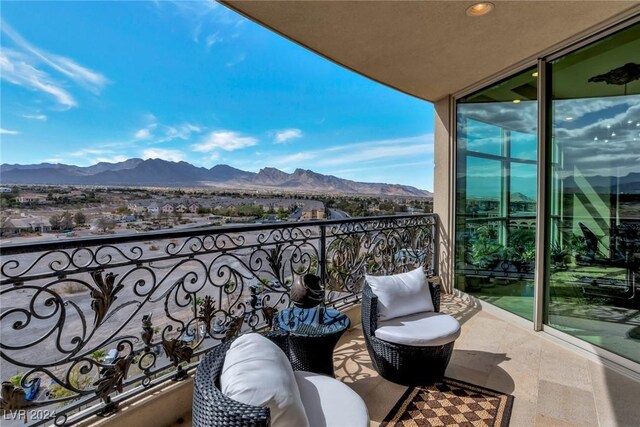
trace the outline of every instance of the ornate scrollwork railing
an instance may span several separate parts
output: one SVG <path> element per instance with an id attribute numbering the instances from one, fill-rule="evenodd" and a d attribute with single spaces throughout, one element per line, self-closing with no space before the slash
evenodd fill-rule
<path id="1" fill-rule="evenodd" d="M 296 275 L 319 274 L 326 285 L 327 303 L 340 308 L 357 302 L 365 274 L 389 274 L 421 265 L 431 274 L 435 274 L 436 217 L 431 214 L 234 227 L 224 227 L 11 245 L 1 247 L 0 284 L 1 311 L 0 374 L 3 381 L 0 403 L 4 414 L 23 408 L 49 408 L 49 418 L 28 420 L 34 425 L 54 422 L 58 425 L 70 425 L 93 414 L 107 415 L 117 410 L 120 393 L 134 395 L 166 379 L 178 380 L 186 377 L 203 353 L 220 342 L 247 331 L 270 327 L 277 311 L 290 305 L 288 291 Z"/>

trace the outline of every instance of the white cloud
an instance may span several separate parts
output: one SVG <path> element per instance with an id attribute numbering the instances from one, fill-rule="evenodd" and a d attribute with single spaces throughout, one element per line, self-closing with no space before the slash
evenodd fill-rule
<path id="1" fill-rule="evenodd" d="M 200 38 L 200 35 L 202 31 L 202 23 L 199 23 L 194 29 L 192 33 L 192 38 L 193 42 L 198 43 Z"/>
<path id="2" fill-rule="evenodd" d="M 277 167 L 301 167 L 300 163 L 306 161 L 313 161 L 313 166 L 337 167 L 345 165 L 351 167 L 363 164 L 371 165 L 376 162 L 400 161 L 405 158 L 414 161 L 422 157 L 427 158 L 433 151 L 433 134 L 426 134 L 410 137 L 371 141 L 341 145 L 318 150 L 307 151 L 285 156 L 281 156 L 260 160 L 265 164 L 273 165 Z"/>
<path id="3" fill-rule="evenodd" d="M 54 158 L 49 158 L 42 160 L 42 163 L 52 163 L 54 164 L 63 162 L 63 159 L 59 157 L 52 157 Z"/>
<path id="4" fill-rule="evenodd" d="M 154 159 L 156 158 L 169 161 L 177 162 L 185 160 L 185 155 L 181 151 L 168 149 L 151 148 L 143 150 L 142 155 L 142 159 Z"/>
<path id="5" fill-rule="evenodd" d="M 34 114 L 32 115 L 23 115 L 22 117 L 29 119 L 36 120 L 45 121 L 47 120 L 47 116 L 43 114 Z"/>
<path id="6" fill-rule="evenodd" d="M 144 120 L 148 123 L 145 127 L 140 129 L 135 132 L 134 137 L 135 140 L 141 140 L 148 139 L 152 137 L 152 131 L 158 127 L 158 121 L 154 114 L 149 113 L 144 115 Z"/>
<path id="7" fill-rule="evenodd" d="M 142 128 L 136 132 L 134 136 L 136 140 L 140 140 L 147 139 L 151 137 L 151 132 L 149 128 Z"/>
<path id="8" fill-rule="evenodd" d="M 134 140 L 142 140 L 153 139 L 153 142 L 160 143 L 165 143 L 177 139 L 188 140 L 193 134 L 202 132 L 204 128 L 195 124 L 185 123 L 170 126 L 161 124 L 153 114 L 146 114 L 145 116 L 146 126 L 137 130 L 134 134 Z"/>
<path id="9" fill-rule="evenodd" d="M 416 161 L 414 162 L 396 163 L 380 165 L 376 165 L 375 170 L 385 169 L 405 168 L 410 167 L 426 167 L 433 166 L 433 161 Z M 357 172 L 371 172 L 371 167 L 357 167 L 355 168 L 349 168 L 345 169 L 335 170 L 332 173 L 338 176 L 349 175 L 353 174 Z"/>
<path id="10" fill-rule="evenodd" d="M 0 134 L 13 135 L 19 134 L 20 133 L 19 131 L 4 129 L 5 128 L 0 128 Z"/>
<path id="11" fill-rule="evenodd" d="M 94 155 L 101 155 L 106 154 L 113 153 L 113 150 L 105 149 L 81 149 L 76 151 L 69 153 L 70 156 L 77 157 L 84 157 Z"/>
<path id="12" fill-rule="evenodd" d="M 5 48 L 0 54 L 0 74 L 2 79 L 19 86 L 23 86 L 35 91 L 40 91 L 48 94 L 54 97 L 58 103 L 67 108 L 76 107 L 77 103 L 70 93 L 61 87 L 60 84 L 53 79 L 46 73 L 36 68 L 28 62 L 30 59 L 24 55 L 12 49 Z"/>
<path id="13" fill-rule="evenodd" d="M 231 59 L 232 60 L 227 61 L 225 65 L 228 67 L 232 67 L 244 61 L 247 57 L 246 53 L 242 52 L 237 54 Z"/>
<path id="14" fill-rule="evenodd" d="M 175 139 L 179 139 L 186 140 L 190 138 L 192 133 L 199 133 L 203 131 L 202 127 L 188 123 L 184 123 L 177 126 L 161 126 L 161 128 L 164 132 L 164 136 L 155 140 L 161 143 L 170 141 Z"/>
<path id="15" fill-rule="evenodd" d="M 292 139 L 300 138 L 303 136 L 303 132 L 299 129 L 295 128 L 286 129 L 276 132 L 275 137 L 275 143 L 284 143 Z"/>
<path id="16" fill-rule="evenodd" d="M 220 37 L 218 32 L 210 34 L 206 37 L 206 44 L 207 48 L 208 48 L 215 44 L 223 41 L 224 40 Z"/>
<path id="17" fill-rule="evenodd" d="M 116 163 L 123 162 L 129 159 L 127 157 L 123 155 L 114 155 L 116 156 L 104 157 L 98 157 L 94 159 L 94 163 L 102 162 L 111 163 Z"/>
<path id="18" fill-rule="evenodd" d="M 192 145 L 192 149 L 197 152 L 210 153 L 216 152 L 218 150 L 233 151 L 256 145 L 259 141 L 255 138 L 246 136 L 242 136 L 239 132 L 222 130 L 224 131 L 214 131 L 208 134 L 201 143 Z"/>
<path id="19" fill-rule="evenodd" d="M 42 62 L 63 75 L 94 93 L 98 94 L 108 81 L 105 76 L 88 68 L 82 66 L 71 59 L 60 55 L 51 54 L 34 46 L 25 40 L 22 36 L 2 19 L 2 30 L 16 45 L 24 51 L 29 53 L 32 59 Z"/>
<path id="20" fill-rule="evenodd" d="M 236 13 L 225 7 L 221 7 L 217 2 L 209 0 L 201 1 L 168 0 L 164 1 L 156 1 L 155 5 L 161 11 L 166 5 L 170 5 L 179 16 L 189 22 L 189 27 L 194 28 L 191 34 L 191 40 L 197 44 L 202 40 L 201 35 L 211 29 L 216 29 L 216 33 L 210 33 L 204 40 L 208 48 L 209 47 L 224 40 L 219 34 L 220 30 L 227 31 L 233 31 L 234 35 L 239 34 L 241 25 L 247 20 L 237 15 Z"/>
<path id="21" fill-rule="evenodd" d="M 300 152 L 293 154 L 287 155 L 280 158 L 278 160 L 275 164 L 292 169 L 299 167 L 300 163 L 304 161 L 313 159 L 317 157 L 317 152 Z M 274 162 L 272 161 L 267 164 L 274 164 Z M 262 162 L 262 160 L 259 161 Z"/>

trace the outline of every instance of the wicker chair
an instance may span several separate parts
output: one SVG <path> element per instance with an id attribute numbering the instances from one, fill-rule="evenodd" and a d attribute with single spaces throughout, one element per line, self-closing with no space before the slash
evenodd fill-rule
<path id="1" fill-rule="evenodd" d="M 210 351 L 199 364 L 195 374 L 192 412 L 192 427 L 248 427 L 271 426 L 271 414 L 268 408 L 245 404 L 225 396 L 220 389 L 220 379 L 226 354 L 234 340 L 221 344 Z M 295 372 L 302 375 L 303 381 L 298 383 L 301 399 L 311 426 L 318 425 L 347 425 L 355 427 L 369 426 L 369 419 L 365 403 L 355 392 L 341 382 L 328 376 L 306 372 Z M 289 333 L 282 331 L 272 331 L 262 334 L 277 344 L 292 362 L 289 344 Z"/>
<path id="2" fill-rule="evenodd" d="M 270 410 L 267 408 L 248 405 L 226 397 L 220 390 L 220 377 L 224 362 L 224 356 L 229 348 L 232 341 L 228 341 L 213 348 L 204 358 L 199 365 L 195 373 L 192 413 L 192 427 L 213 427 L 234 426 L 265 427 L 270 425 Z M 275 331 L 263 334 L 277 344 L 285 353 L 289 357 L 288 333 Z"/>
<path id="3" fill-rule="evenodd" d="M 451 357 L 454 344 L 453 341 L 444 345 L 423 347 L 402 345 L 381 340 L 375 336 L 375 332 L 378 327 L 378 299 L 366 282 L 362 292 L 362 323 L 365 341 L 375 369 L 382 377 L 396 383 L 410 385 L 431 383 L 442 378 Z M 428 283 L 435 311 L 440 312 L 440 285 Z"/>

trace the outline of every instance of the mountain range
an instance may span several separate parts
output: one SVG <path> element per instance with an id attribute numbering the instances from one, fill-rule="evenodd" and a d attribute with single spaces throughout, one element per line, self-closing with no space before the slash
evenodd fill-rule
<path id="1" fill-rule="evenodd" d="M 220 187 L 236 189 L 256 189 L 355 194 L 360 194 L 413 197 L 433 197 L 431 192 L 404 185 L 380 183 L 367 183 L 348 180 L 303 169 L 297 169 L 290 174 L 274 168 L 266 167 L 256 173 L 245 171 L 223 164 L 217 165 L 209 169 L 195 166 L 184 161 L 174 162 L 157 159 L 144 159 L 134 158 L 122 162 L 114 163 L 101 162 L 87 167 L 62 164 L 45 163 L 30 165 L 4 164 L 0 165 L 0 183 L 5 184 L 87 185 L 109 185 L 163 187 Z"/>

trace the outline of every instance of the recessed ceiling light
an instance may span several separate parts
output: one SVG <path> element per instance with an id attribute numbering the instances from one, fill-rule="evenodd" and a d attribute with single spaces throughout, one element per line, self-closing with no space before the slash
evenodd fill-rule
<path id="1" fill-rule="evenodd" d="M 494 5 L 489 2 L 481 2 L 473 5 L 467 8 L 466 14 L 473 17 L 480 16 L 487 14 L 494 9 Z"/>
<path id="2" fill-rule="evenodd" d="M 519 99 L 514 99 L 512 102 L 516 104 L 521 102 L 521 100 Z"/>
<path id="3" fill-rule="evenodd" d="M 532 77 L 538 77 L 538 72 L 536 71 L 532 73 Z"/>

